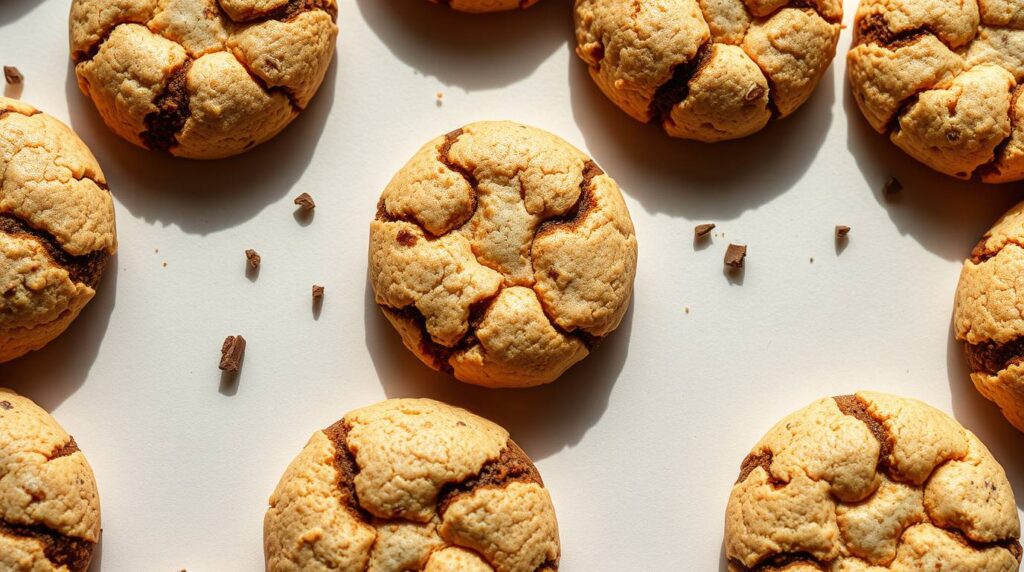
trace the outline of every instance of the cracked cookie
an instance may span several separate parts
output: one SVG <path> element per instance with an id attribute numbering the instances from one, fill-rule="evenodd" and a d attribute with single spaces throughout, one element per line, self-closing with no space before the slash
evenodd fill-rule
<path id="1" fill-rule="evenodd" d="M 616 0 L 575 0 L 576 53 L 589 67 L 590 75 L 604 93 L 624 111 L 638 121 L 660 125 L 670 136 L 712 142 L 743 137 L 761 130 L 772 118 L 789 116 L 808 99 L 834 57 L 842 16 L 842 0 L 638 0 L 631 2 Z"/>
<path id="2" fill-rule="evenodd" d="M 1017 2 L 975 0 L 861 0 L 856 16 L 854 44 L 848 55 L 848 75 L 856 102 L 871 126 L 917 160 L 942 173 L 963 179 L 973 178 L 994 184 L 1024 179 L 1024 99 L 1020 98 L 1024 67 L 1024 6 Z"/>
<path id="3" fill-rule="evenodd" d="M 63 332 L 92 298 L 108 259 L 116 250 L 117 245 L 113 202 L 103 174 L 92 153 L 71 129 L 56 119 L 16 100 L 0 97 L 0 364 L 43 347 Z"/>
<path id="4" fill-rule="evenodd" d="M 744 460 L 727 505 L 725 531 L 725 548 L 730 572 L 766 572 L 779 570 L 892 571 L 934 570 L 1004 572 L 1017 572 L 1021 560 L 1020 529 L 1014 496 L 1003 469 L 976 437 L 947 415 L 919 401 L 879 393 L 863 392 L 853 395 L 821 399 L 783 419 L 767 433 Z"/>
<path id="5" fill-rule="evenodd" d="M 954 318 L 954 333 L 957 340 L 964 343 L 972 381 L 979 392 L 998 405 L 1007 419 L 1020 431 L 1024 431 L 1024 309 L 1024 203 L 1020 203 L 1009 210 L 984 236 L 964 263 L 955 297 Z"/>
<path id="6" fill-rule="evenodd" d="M 101 533 L 98 492 L 90 466 L 73 438 L 66 433 L 51 416 L 28 399 L 8 389 L 0 388 L 0 570 L 43 572 L 86 572 Z"/>
<path id="7" fill-rule="evenodd" d="M 480 13 L 524 9 L 536 4 L 539 0 L 429 0 L 430 2 L 448 6 L 453 9 L 460 11 L 474 13 Z"/>
<path id="8" fill-rule="evenodd" d="M 617 185 L 592 160 L 560 138 L 541 130 L 508 122 L 474 123 L 428 142 L 395 176 L 382 194 L 370 234 L 370 278 L 376 301 L 410 350 L 432 368 L 450 373 L 463 382 L 493 387 L 523 387 L 549 383 L 588 354 L 597 342 L 617 328 L 629 304 L 636 267 L 637 247 L 632 221 Z"/>
<path id="9" fill-rule="evenodd" d="M 70 18 L 71 51 L 81 92 L 90 97 L 107 125 L 122 137 L 139 146 L 186 158 L 211 159 L 236 155 L 275 136 L 306 108 L 321 84 L 333 56 L 338 30 L 336 25 L 337 7 L 335 0 L 73 0 Z"/>
<path id="10" fill-rule="evenodd" d="M 418 570 L 431 572 L 556 572 L 561 548 L 552 501 L 535 466 L 503 428 L 462 409 L 427 399 L 392 399 L 351 412 L 329 428 L 316 432 L 285 472 L 270 500 L 263 527 L 267 571 L 325 570 L 371 572 Z"/>

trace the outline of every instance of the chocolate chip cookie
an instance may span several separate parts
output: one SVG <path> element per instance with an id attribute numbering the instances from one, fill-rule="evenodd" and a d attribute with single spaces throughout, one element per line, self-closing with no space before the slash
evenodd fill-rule
<path id="1" fill-rule="evenodd" d="M 1014 496 L 1003 469 L 976 437 L 947 415 L 917 400 L 870 392 L 822 399 L 778 422 L 744 459 L 726 509 L 725 548 L 731 572 L 788 570 L 799 571 L 931 570 L 1017 572 L 1021 559 L 1020 528 Z"/>
<path id="2" fill-rule="evenodd" d="M 263 525 L 267 571 L 316 570 L 358 571 L 375 570 L 423 570 L 427 572 L 556 572 L 560 553 L 558 529 L 552 502 L 535 466 L 503 428 L 459 408 L 424 399 L 394 399 L 351 412 L 334 425 L 315 433 L 286 471 L 272 496 Z"/>
<path id="3" fill-rule="evenodd" d="M 1024 69 L 1024 12 L 1016 2 L 977 0 L 862 0 L 856 15 L 854 45 L 848 55 L 848 73 L 855 100 L 872 127 L 916 159 L 938 171 L 962 179 L 973 178 L 996 184 L 1024 179 L 1024 101 L 1020 97 Z"/>
<path id="4" fill-rule="evenodd" d="M 370 279 L 377 301 L 408 347 L 428 366 L 451 373 L 464 382 L 493 387 L 524 387 L 552 382 L 620 324 L 632 293 L 638 248 L 630 216 L 616 183 L 588 157 L 558 137 L 538 129 L 507 122 L 474 123 L 428 142 L 395 176 L 382 194 L 370 234 Z"/>
<path id="5" fill-rule="evenodd" d="M 743 137 L 761 130 L 772 117 L 788 117 L 808 99 L 834 57 L 843 13 L 841 0 L 814 0 L 802 2 L 783 0 L 575 0 L 576 52 L 589 67 L 590 76 L 612 101 L 637 121 L 659 125 L 671 136 L 710 142 Z"/>
<path id="6" fill-rule="evenodd" d="M 88 568 L 101 533 L 98 491 L 91 468 L 74 439 L 65 432 L 50 415 L 31 401 L 7 389 L 0 388 L 0 470 L 3 474 L 0 484 L 0 570 L 43 572 L 85 572 Z"/>
<path id="7" fill-rule="evenodd" d="M 103 173 L 89 149 L 70 128 L 56 119 L 18 101 L 0 97 L 0 362 L 8 361 L 43 347 L 62 333 L 93 297 L 108 259 L 116 250 L 117 244 L 113 203 Z"/>
<path id="8" fill-rule="evenodd" d="M 336 0 L 73 0 L 70 19 L 71 50 L 80 89 L 91 98 L 107 125 L 122 137 L 141 147 L 196 159 L 212 159 L 238 154 L 274 137 L 308 105 L 321 84 L 332 58 L 338 32 Z"/>
<path id="9" fill-rule="evenodd" d="M 459 11 L 474 13 L 478 13 L 502 11 L 518 9 L 524 9 L 537 3 L 540 0 L 428 0 L 433 3 L 445 5 Z"/>

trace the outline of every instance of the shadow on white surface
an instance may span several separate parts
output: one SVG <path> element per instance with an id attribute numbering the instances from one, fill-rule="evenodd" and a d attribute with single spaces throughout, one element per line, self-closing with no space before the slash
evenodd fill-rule
<path id="1" fill-rule="evenodd" d="M 964 233 L 980 237 L 1003 212 L 1022 198 L 1020 184 L 991 185 L 972 181 L 962 181 L 937 172 L 909 156 L 884 136 L 874 131 L 860 112 L 850 90 L 845 88 L 844 106 L 849 120 L 847 147 L 857 162 L 868 189 L 887 210 L 890 218 L 901 234 L 909 235 L 925 248 L 946 260 L 963 260 L 975 242 L 962 242 Z M 902 183 L 903 190 L 888 198 L 882 190 L 886 182 L 894 176 Z"/>
<path id="2" fill-rule="evenodd" d="M 404 347 L 398 334 L 386 319 L 375 303 L 372 287 L 367 283 L 364 316 L 367 347 L 387 398 L 427 397 L 462 407 L 502 425 L 510 432 L 513 439 L 535 460 L 543 459 L 580 442 L 589 428 L 598 422 L 607 408 L 610 393 L 624 365 L 627 356 L 633 313 L 633 301 L 619 328 L 586 358 L 552 384 L 535 388 L 516 390 L 495 390 L 464 384 L 447 375 L 431 370 Z"/>
<path id="3" fill-rule="evenodd" d="M 691 220 L 712 221 L 729 220 L 770 201 L 795 185 L 810 166 L 819 152 L 832 122 L 832 109 L 835 93 L 831 67 L 808 102 L 790 117 L 772 122 L 761 132 L 742 139 L 711 144 L 668 137 L 660 127 L 637 122 L 607 99 L 590 77 L 586 65 L 574 57 L 569 75 L 574 115 L 591 154 L 620 185 L 626 194 L 639 201 L 648 212 L 687 217 Z"/>
<path id="4" fill-rule="evenodd" d="M 108 326 L 110 316 L 114 308 L 119 270 L 117 255 L 110 259 L 106 270 L 97 288 L 97 294 L 62 335 L 42 349 L 5 364 L 0 364 L 0 386 L 8 387 L 33 400 L 41 407 L 51 412 L 76 391 L 85 381 L 98 353 Z"/>
<path id="5" fill-rule="evenodd" d="M 985 398 L 974 388 L 964 353 L 963 345 L 956 341 L 951 320 L 947 356 L 947 370 L 952 402 L 952 409 L 957 420 L 969 430 L 976 434 L 989 449 L 1005 470 L 1013 488 L 1018 508 L 1024 509 L 1024 458 L 1019 454 L 1024 448 L 1024 436 L 1019 432 L 1005 419 L 996 405 Z"/>
<path id="6" fill-rule="evenodd" d="M 0 26 L 8 25 L 15 22 L 30 12 L 40 4 L 42 0 L 3 0 L 0 4 Z M 5 65 L 12 65 L 9 62 Z"/>
<path id="7" fill-rule="evenodd" d="M 72 64 L 68 64 L 65 89 L 68 101 L 71 124 L 96 155 L 103 168 L 115 198 L 135 216 L 150 222 L 178 225 L 185 232 L 202 235 L 236 226 L 252 218 L 268 205 L 291 191 L 313 158 L 316 147 L 327 125 L 327 118 L 333 105 L 338 60 L 335 56 L 318 93 L 309 106 L 277 137 L 241 155 L 221 160 L 201 161 L 175 158 L 168 155 L 139 148 L 116 135 L 106 127 L 91 101 L 79 89 Z"/>
<path id="8" fill-rule="evenodd" d="M 422 1 L 396 0 L 357 0 L 360 13 L 367 24 L 394 56 L 425 76 L 435 77 L 444 84 L 472 91 L 500 88 L 530 76 L 536 67 L 566 42 L 572 33 L 572 13 L 570 0 L 548 0 L 521 12 L 498 14 L 466 14 Z"/>
<path id="9" fill-rule="evenodd" d="M 89 567 L 88 572 L 100 572 L 102 569 L 102 548 L 103 544 L 102 533 L 101 538 L 99 543 L 95 546 L 92 559 Z"/>

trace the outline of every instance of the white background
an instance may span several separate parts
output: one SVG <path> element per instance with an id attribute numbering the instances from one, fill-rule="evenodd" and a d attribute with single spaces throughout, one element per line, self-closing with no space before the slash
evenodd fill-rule
<path id="1" fill-rule="evenodd" d="M 67 0 L 3 0 L 0 4 L 0 64 L 17 65 L 27 78 L 21 98 L 70 123 L 96 152 L 117 202 L 120 249 L 95 299 L 67 333 L 44 350 L 0 368 L 0 381 L 39 401 L 74 435 L 93 466 L 101 490 L 104 538 L 93 570 L 228 571 L 262 569 L 262 519 L 269 493 L 311 433 L 356 408 L 387 397 L 428 396 L 463 405 L 506 426 L 537 463 L 554 498 L 562 531 L 564 571 L 721 569 L 723 509 L 742 458 L 774 421 L 817 398 L 867 388 L 920 397 L 955 416 L 990 445 L 1024 502 L 1024 440 L 970 385 L 960 346 L 951 340 L 949 316 L 961 261 L 998 215 L 1022 196 L 1020 185 L 993 187 L 955 181 L 930 172 L 871 131 L 848 96 L 843 61 L 852 35 L 844 30 L 839 55 L 814 96 L 797 114 L 744 141 L 713 146 L 672 140 L 652 127 L 635 123 L 603 97 L 573 54 L 570 0 L 545 0 L 527 12 L 483 17 L 462 16 L 419 0 L 341 0 L 341 35 L 335 62 L 313 106 L 277 139 L 236 159 L 205 163 L 174 159 L 135 148 L 108 132 L 77 87 L 67 53 Z M 488 391 L 466 386 L 429 371 L 412 357 L 374 306 L 365 275 L 368 228 L 380 190 L 424 141 L 473 120 L 507 118 L 549 129 L 587 151 L 621 184 L 637 227 L 640 255 L 633 307 L 621 327 L 597 352 L 552 386 L 526 391 Z M 237 387 L 223 384 L 217 364 L 224 336 L 241 333 L 250 343 Z M 722 273 L 722 253 L 732 240 L 749 243 L 748 266 L 739 280 Z M 305 190 L 319 205 L 308 226 L 295 218 L 292 198 Z M 692 227 L 714 221 L 723 233 L 705 247 L 692 244 Z M 264 264 L 256 280 L 246 278 L 243 251 L 258 249 Z M 321 316 L 314 317 L 309 296 L 313 282 L 328 288 Z M 895 174 L 907 189 L 888 201 L 879 190 Z M 836 223 L 853 227 L 845 249 L 832 239 Z"/>

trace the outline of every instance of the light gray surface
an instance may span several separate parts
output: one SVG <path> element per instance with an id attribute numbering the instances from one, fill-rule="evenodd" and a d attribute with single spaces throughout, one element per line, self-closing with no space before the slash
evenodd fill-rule
<path id="1" fill-rule="evenodd" d="M 101 488 L 104 540 L 95 570 L 188 570 L 192 572 L 261 569 L 262 512 L 278 477 L 312 432 L 354 408 L 388 397 L 431 396 L 463 405 L 498 422 L 536 459 L 559 510 L 565 570 L 718 570 L 724 507 L 742 457 L 776 420 L 818 397 L 869 388 L 918 397 L 952 413 L 990 445 L 1024 500 L 1024 441 L 970 385 L 960 348 L 950 340 L 950 314 L 960 262 L 991 222 L 1022 195 L 1020 185 L 996 188 L 957 182 L 929 172 L 870 131 L 846 93 L 843 59 L 851 32 L 841 37 L 841 54 L 811 101 L 794 116 L 743 142 L 712 146 L 670 140 L 651 127 L 636 124 L 603 97 L 572 53 L 570 1 L 546 0 L 526 13 L 487 17 L 459 16 L 416 0 L 341 0 L 339 51 L 322 90 L 310 109 L 278 139 L 236 159 L 210 163 L 182 162 L 137 149 L 108 132 L 77 88 L 66 51 L 67 0 L 4 0 L 0 5 L 0 64 L 17 65 L 27 77 L 22 98 L 72 124 L 100 158 L 116 199 L 121 250 L 96 299 L 64 337 L 45 350 L 0 368 L 0 384 L 13 386 L 55 413 L 89 456 Z M 423 142 L 468 121 L 509 118 L 549 129 L 588 151 L 623 187 L 637 228 L 641 257 L 634 304 L 622 327 L 599 351 L 553 386 L 527 391 L 493 392 L 470 388 L 429 372 L 408 353 L 374 306 L 365 277 L 368 224 L 383 185 Z M 224 336 L 241 333 L 249 340 L 238 387 L 222 386 L 217 361 Z M 722 255 L 731 239 L 749 244 L 748 269 L 733 281 L 722 272 Z M 319 204 L 313 221 L 305 226 L 293 217 L 292 197 L 305 190 Z M 720 226 L 708 247 L 694 248 L 693 224 L 712 221 Z M 260 251 L 264 267 L 252 282 L 244 273 L 246 247 Z M 327 286 L 322 314 L 315 320 L 309 301 L 313 282 Z M 879 188 L 893 174 L 907 187 L 893 202 L 882 197 Z M 849 244 L 840 249 L 832 239 L 835 224 L 851 225 Z"/>

